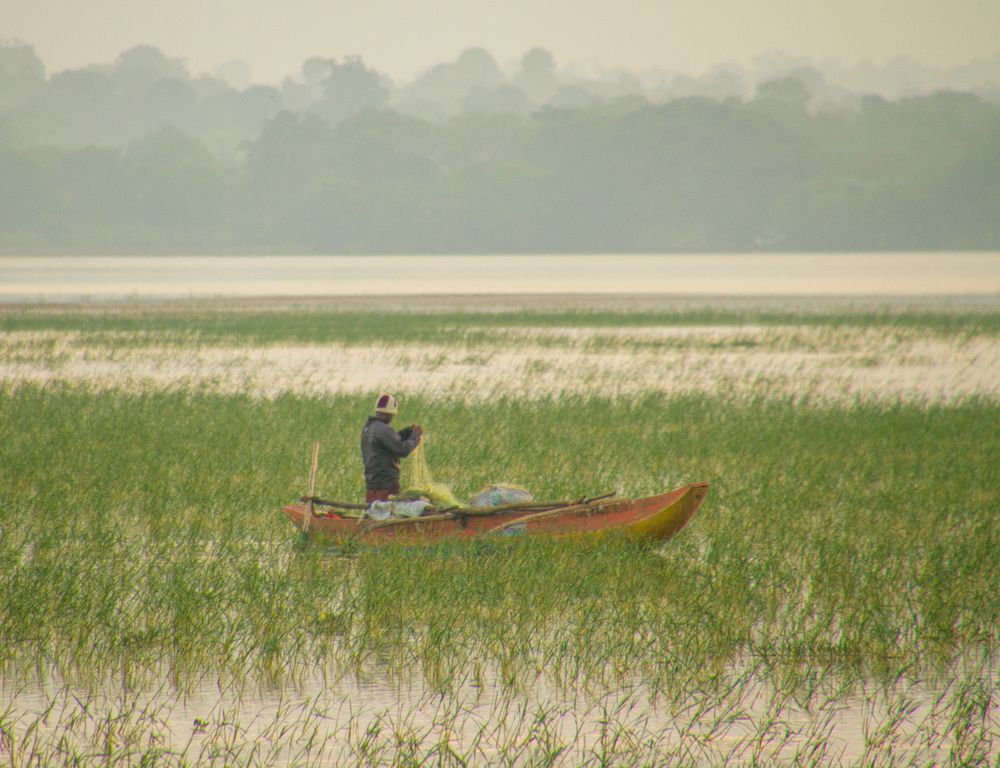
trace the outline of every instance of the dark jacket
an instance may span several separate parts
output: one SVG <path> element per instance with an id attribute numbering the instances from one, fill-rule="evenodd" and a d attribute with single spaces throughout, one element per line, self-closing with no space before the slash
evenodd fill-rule
<path id="1" fill-rule="evenodd" d="M 407 428 L 398 433 L 382 420 L 375 417 L 369 417 L 361 432 L 360 446 L 364 467 L 366 490 L 387 490 L 391 492 L 399 492 L 399 459 L 411 454 L 420 439 Z"/>

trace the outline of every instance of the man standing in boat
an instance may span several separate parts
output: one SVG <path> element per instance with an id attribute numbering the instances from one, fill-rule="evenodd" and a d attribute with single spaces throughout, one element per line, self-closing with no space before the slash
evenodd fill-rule
<path id="1" fill-rule="evenodd" d="M 397 432 L 389 426 L 398 410 L 397 400 L 391 394 L 382 394 L 377 398 L 374 415 L 368 418 L 361 432 L 360 446 L 363 461 L 366 490 L 365 504 L 370 504 L 375 501 L 383 501 L 400 492 L 400 459 L 409 455 L 421 441 L 422 428 L 414 424 Z"/>

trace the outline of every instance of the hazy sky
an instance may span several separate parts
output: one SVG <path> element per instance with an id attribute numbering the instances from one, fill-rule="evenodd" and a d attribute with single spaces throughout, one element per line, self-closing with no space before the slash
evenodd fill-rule
<path id="1" fill-rule="evenodd" d="M 657 67 L 698 72 L 725 61 L 747 63 L 760 54 L 780 52 L 852 64 L 867 58 L 878 64 L 902 54 L 934 66 L 951 66 L 1000 55 L 1000 0 L 179 0 L 0 0 L 0 40 L 32 43 L 51 71 L 114 59 L 124 49 L 142 43 L 155 45 L 171 56 L 186 59 L 193 73 L 208 71 L 226 60 L 242 59 L 250 63 L 255 81 L 275 81 L 296 71 L 309 56 L 362 55 L 368 64 L 403 81 L 428 65 L 455 58 L 464 48 L 477 45 L 489 49 L 503 65 L 517 59 L 526 49 L 538 45 L 551 49 L 560 65 L 642 68 Z"/>

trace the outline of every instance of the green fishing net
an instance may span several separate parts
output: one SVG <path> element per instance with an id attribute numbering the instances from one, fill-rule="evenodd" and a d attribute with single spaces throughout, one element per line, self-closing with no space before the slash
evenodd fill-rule
<path id="1" fill-rule="evenodd" d="M 436 507 L 440 509 L 461 506 L 460 502 L 456 497 L 449 486 L 434 481 L 428 466 L 425 452 L 426 436 L 411 453 L 408 460 L 409 474 L 409 481 L 399 498 L 407 499 L 426 498 Z"/>
<path id="2" fill-rule="evenodd" d="M 408 482 L 405 488 L 399 495 L 399 499 L 426 499 L 439 509 L 463 506 L 448 485 L 434 481 L 427 462 L 425 447 L 427 441 L 426 436 L 411 453 L 408 460 Z M 528 490 L 516 485 L 504 484 L 492 484 L 481 489 L 469 502 L 470 507 L 497 507 L 533 501 L 533 496 Z"/>

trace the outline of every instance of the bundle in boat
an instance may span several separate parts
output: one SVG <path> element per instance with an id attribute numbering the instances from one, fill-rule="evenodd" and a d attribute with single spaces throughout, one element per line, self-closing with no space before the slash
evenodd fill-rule
<path id="1" fill-rule="evenodd" d="M 525 488 L 510 484 L 493 484 L 483 488 L 469 500 L 469 506 L 479 508 L 498 507 L 516 504 L 528 504 L 534 501 L 533 495 Z"/>

